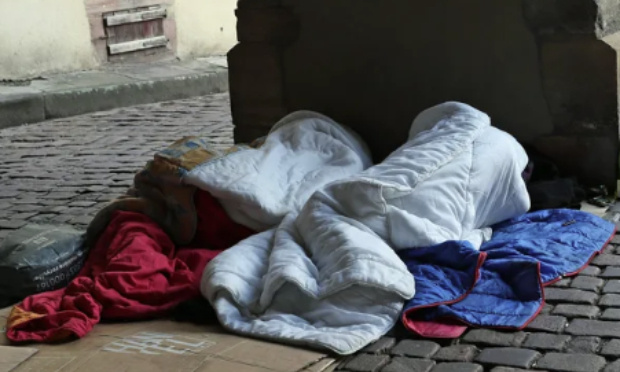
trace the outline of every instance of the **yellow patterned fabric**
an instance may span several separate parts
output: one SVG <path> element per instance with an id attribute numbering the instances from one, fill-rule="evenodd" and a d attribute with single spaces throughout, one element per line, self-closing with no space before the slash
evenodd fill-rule
<path id="1" fill-rule="evenodd" d="M 93 244 L 108 224 L 113 212 L 118 210 L 139 212 L 148 216 L 158 223 L 177 245 L 185 245 L 192 241 L 196 231 L 196 214 L 193 197 L 196 187 L 183 184 L 182 177 L 196 166 L 250 147 L 243 145 L 236 145 L 224 151 L 217 150 L 206 141 L 195 137 L 185 137 L 176 141 L 165 149 L 156 153 L 153 160 L 148 162 L 145 166 L 134 178 L 134 184 L 125 195 L 118 198 L 99 211 L 87 228 L 86 243 L 89 247 Z M 255 142 L 250 146 L 257 147 L 262 145 L 263 141 Z"/>

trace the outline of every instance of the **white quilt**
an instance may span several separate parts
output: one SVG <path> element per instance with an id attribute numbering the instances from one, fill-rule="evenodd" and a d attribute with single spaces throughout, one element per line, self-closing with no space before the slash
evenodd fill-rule
<path id="1" fill-rule="evenodd" d="M 358 173 L 372 165 L 371 157 L 366 145 L 357 134 L 327 117 L 317 113 L 308 111 L 299 111 L 290 114 L 275 124 L 260 147 L 256 148 L 247 147 L 242 150 L 208 162 L 197 167 L 184 177 L 184 182 L 196 186 L 209 192 L 218 199 L 229 216 L 237 222 L 257 231 L 262 231 L 277 226 L 287 213 L 299 211 L 314 191 L 330 182 Z"/>
<path id="2" fill-rule="evenodd" d="M 409 140 L 383 162 L 364 171 L 330 183 L 314 193 L 300 211 L 294 208 L 277 227 L 246 239 L 218 256 L 205 269 L 200 290 L 214 307 L 222 326 L 240 333 L 282 342 L 329 349 L 340 354 L 351 354 L 385 334 L 398 320 L 404 301 L 414 295 L 414 279 L 396 253 L 398 249 L 427 246 L 448 240 L 465 239 L 477 247 L 492 234 L 489 225 L 526 212 L 529 208 L 529 199 L 521 174 L 527 163 L 526 153 L 511 136 L 491 126 L 488 116 L 467 105 L 451 102 L 434 107 L 420 114 L 413 123 Z"/>

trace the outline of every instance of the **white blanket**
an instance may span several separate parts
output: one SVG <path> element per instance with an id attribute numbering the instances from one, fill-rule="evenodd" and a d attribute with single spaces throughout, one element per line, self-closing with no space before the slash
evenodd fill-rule
<path id="1" fill-rule="evenodd" d="M 230 217 L 237 222 L 257 231 L 262 231 L 276 226 L 287 213 L 299 211 L 314 191 L 330 182 L 358 173 L 372 165 L 371 156 L 364 142 L 352 131 L 338 124 L 326 116 L 311 111 L 298 111 L 287 116 L 274 125 L 261 146 L 254 148 L 246 146 L 241 150 L 203 164 L 195 168 L 184 178 L 184 182 L 198 187 L 209 192 L 218 199 Z"/>
<path id="2" fill-rule="evenodd" d="M 357 174 L 331 183 L 314 193 L 300 212 L 291 211 L 278 227 L 249 238 L 221 254 L 206 267 L 200 289 L 214 307 L 223 326 L 236 332 L 283 342 L 330 349 L 339 354 L 351 354 L 385 334 L 398 320 L 404 301 L 414 296 L 414 279 L 394 250 L 405 248 L 420 247 L 455 239 L 467 239 L 476 247 L 491 236 L 489 225 L 526 212 L 529 207 L 529 199 L 521 174 L 527 163 L 526 153 L 511 136 L 491 126 L 488 116 L 464 104 L 448 103 L 424 111 L 413 123 L 409 140 L 382 163 Z"/>

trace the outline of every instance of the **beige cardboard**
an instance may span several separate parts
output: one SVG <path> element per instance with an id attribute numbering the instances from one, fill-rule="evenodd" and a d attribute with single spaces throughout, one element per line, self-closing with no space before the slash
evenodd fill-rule
<path id="1" fill-rule="evenodd" d="M 20 364 L 28 359 L 38 351 L 37 349 L 24 347 L 25 348 L 5 346 L 0 346 L 0 372 L 8 372 L 13 370 Z"/>
<path id="2" fill-rule="evenodd" d="M 324 353 L 296 348 L 237 336 L 224 331 L 220 326 L 200 326 L 166 320 L 154 321 L 98 324 L 92 332 L 82 339 L 58 345 L 37 344 L 32 346 L 36 354 L 32 355 L 32 348 L 10 347 L 30 356 L 10 371 L 19 372 L 31 371 L 94 372 L 131 372 L 217 372 L 222 371 L 257 372 L 292 372 L 296 371 L 315 372 L 322 372 L 335 365 L 335 360 Z M 0 311 L 0 321 L 3 325 L 8 311 Z M 0 341 L 0 345 L 9 345 L 4 335 Z M 3 359 L 0 358 L 0 368 L 4 366 Z"/>
<path id="3" fill-rule="evenodd" d="M 329 357 L 325 357 L 319 361 L 310 365 L 299 372 L 333 372 L 339 364 L 340 361 L 337 359 Z"/>

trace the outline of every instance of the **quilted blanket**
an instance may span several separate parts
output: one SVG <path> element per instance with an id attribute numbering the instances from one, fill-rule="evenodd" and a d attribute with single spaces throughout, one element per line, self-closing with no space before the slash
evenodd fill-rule
<path id="1" fill-rule="evenodd" d="M 467 241 L 451 241 L 425 248 L 403 250 L 398 252 L 416 279 L 416 296 L 406 304 L 402 319 L 406 328 L 415 333 L 432 338 L 458 338 L 468 325 L 483 327 L 498 327 L 506 329 L 521 329 L 534 319 L 544 305 L 544 286 L 554 283 L 563 276 L 575 275 L 588 264 L 591 259 L 603 249 L 615 234 L 615 225 L 589 213 L 573 210 L 560 209 L 540 211 L 517 217 L 494 226 L 493 238 L 483 244 L 479 252 Z"/>
<path id="2" fill-rule="evenodd" d="M 381 163 L 359 173 L 338 179 L 316 190 L 301 209 L 292 208 L 277 227 L 248 238 L 220 255 L 205 269 L 200 290 L 214 307 L 223 326 L 236 332 L 278 341 L 329 349 L 340 354 L 351 354 L 385 334 L 399 319 L 404 302 L 415 295 L 414 277 L 397 254 L 397 250 L 430 246 L 452 240 L 467 241 L 475 249 L 491 237 L 490 225 L 524 214 L 529 209 L 529 198 L 521 174 L 528 160 L 523 148 L 509 135 L 492 126 L 487 115 L 465 104 L 450 102 L 426 110 L 414 120 L 408 140 Z M 250 222 L 254 213 L 261 218 L 278 215 L 268 204 L 240 211 L 232 201 L 228 206 L 241 221 Z M 223 188 L 214 187 L 218 181 L 201 172 L 202 181 L 208 180 L 215 195 L 237 199 L 227 190 L 236 178 L 224 177 Z M 279 185 L 281 181 L 252 174 L 252 186 L 264 182 Z M 253 165 L 235 164 L 236 167 L 253 169 Z"/>
<path id="3" fill-rule="evenodd" d="M 356 133 L 327 117 L 317 113 L 308 111 L 298 111 L 288 115 L 275 124 L 267 136 L 248 146 L 239 145 L 235 152 L 211 159 L 197 166 L 184 176 L 183 182 L 205 190 L 218 199 L 230 217 L 237 222 L 256 231 L 264 231 L 277 225 L 287 213 L 299 211 L 315 190 L 331 182 L 359 172 L 372 165 L 372 159 L 366 145 Z"/>

